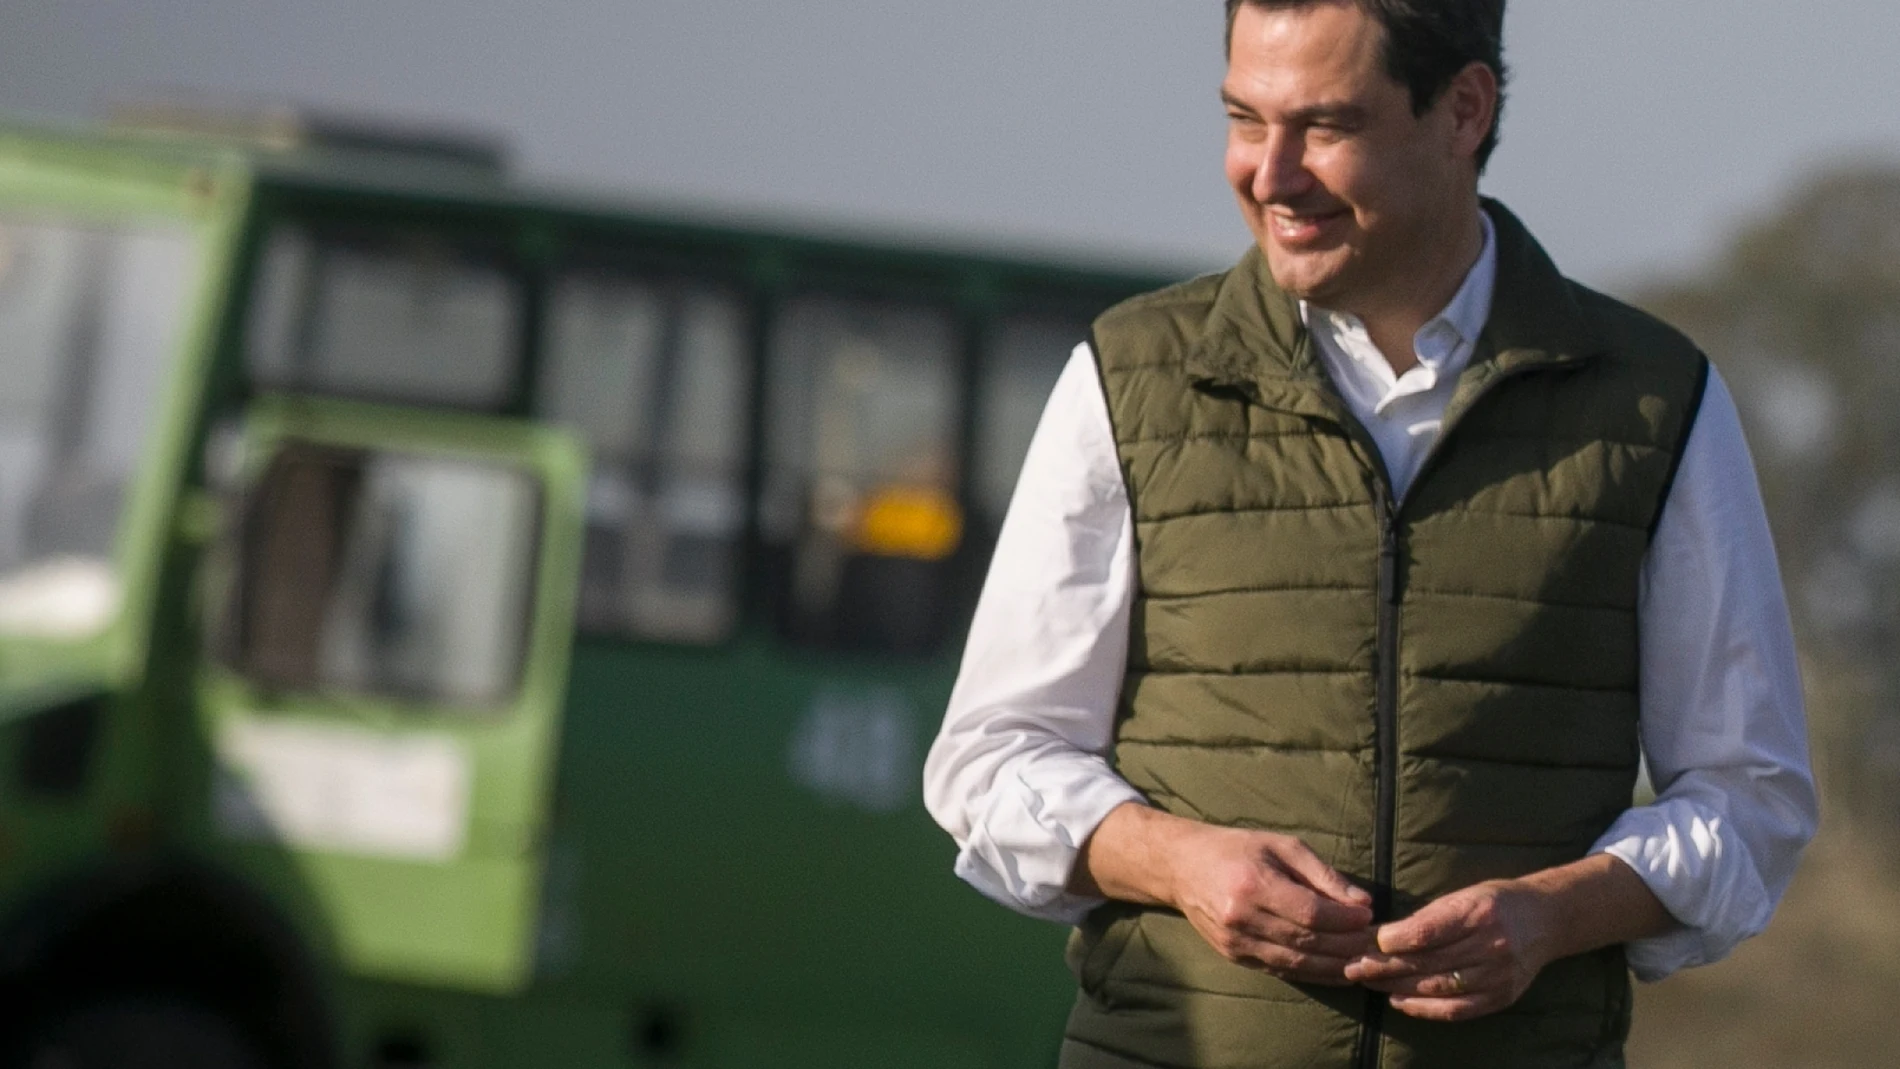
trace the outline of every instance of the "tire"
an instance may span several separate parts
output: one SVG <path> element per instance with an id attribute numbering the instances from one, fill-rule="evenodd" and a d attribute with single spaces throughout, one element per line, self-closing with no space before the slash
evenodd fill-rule
<path id="1" fill-rule="evenodd" d="M 244 1031 L 227 1018 L 198 1005 L 170 997 L 114 998 L 84 1005 L 49 1022 L 28 1044 L 21 1069 L 269 1069 Z"/>

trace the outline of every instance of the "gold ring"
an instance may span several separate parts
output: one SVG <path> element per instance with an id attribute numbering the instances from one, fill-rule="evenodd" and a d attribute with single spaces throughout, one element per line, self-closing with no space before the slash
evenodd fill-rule
<path id="1" fill-rule="evenodd" d="M 1465 989 L 1465 982 L 1462 976 L 1461 970 L 1453 969 L 1449 975 L 1452 987 L 1452 993 L 1456 995 L 1464 993 Z"/>

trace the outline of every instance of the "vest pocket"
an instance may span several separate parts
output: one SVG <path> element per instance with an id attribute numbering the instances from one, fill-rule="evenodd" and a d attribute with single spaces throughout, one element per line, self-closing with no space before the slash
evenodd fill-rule
<path id="1" fill-rule="evenodd" d="M 1632 1024 L 1633 996 L 1625 949 L 1621 946 L 1608 948 L 1598 952 L 1604 964 L 1605 995 L 1602 1033 L 1599 1046 L 1599 1062 L 1601 1066 L 1619 1069 L 1624 1065 L 1625 1046 Z"/>
<path id="2" fill-rule="evenodd" d="M 1141 912 L 1138 908 L 1110 902 L 1091 913 L 1071 936 L 1067 950 L 1067 962 L 1081 989 L 1090 996 L 1099 996 L 1104 982 L 1125 951 L 1138 930 Z"/>

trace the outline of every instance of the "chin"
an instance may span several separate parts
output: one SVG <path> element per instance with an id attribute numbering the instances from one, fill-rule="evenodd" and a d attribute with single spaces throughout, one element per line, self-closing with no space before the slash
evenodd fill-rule
<path id="1" fill-rule="evenodd" d="M 1324 306 L 1326 296 L 1333 291 L 1338 272 L 1329 265 L 1308 262 L 1306 257 L 1294 257 L 1270 247 L 1266 250 L 1269 272 L 1276 285 L 1295 298 Z"/>

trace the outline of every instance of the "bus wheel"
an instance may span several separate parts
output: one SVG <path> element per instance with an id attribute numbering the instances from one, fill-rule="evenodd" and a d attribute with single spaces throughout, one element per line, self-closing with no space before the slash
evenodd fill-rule
<path id="1" fill-rule="evenodd" d="M 115 998 L 88 1004 L 52 1020 L 28 1045 L 22 1069 L 266 1069 L 266 1064 L 242 1030 L 227 1018 L 194 1004 L 171 998 Z"/>

